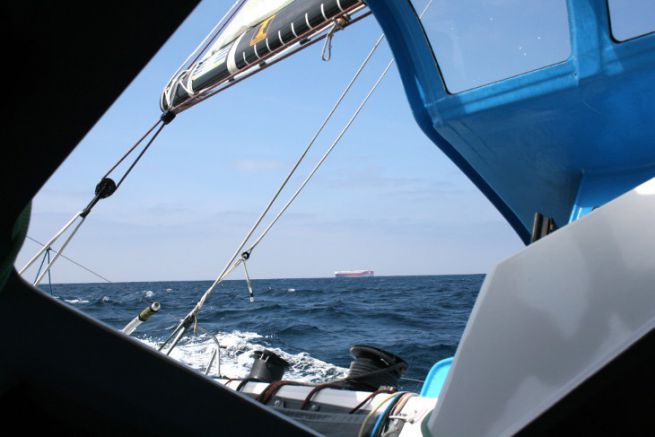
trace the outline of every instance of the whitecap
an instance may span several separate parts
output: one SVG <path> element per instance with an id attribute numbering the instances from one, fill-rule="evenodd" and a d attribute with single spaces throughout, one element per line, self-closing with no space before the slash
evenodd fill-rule
<path id="1" fill-rule="evenodd" d="M 65 301 L 71 304 L 88 304 L 89 302 L 88 300 L 75 298 L 76 299 L 65 299 Z"/>
<path id="2" fill-rule="evenodd" d="M 144 298 L 149 299 L 154 297 L 155 295 L 155 293 L 151 290 L 145 290 L 143 294 Z"/>
<path id="3" fill-rule="evenodd" d="M 221 376 L 234 379 L 246 377 L 249 373 L 252 362 L 252 355 L 254 351 L 266 349 L 273 351 L 289 363 L 290 367 L 285 374 L 285 379 L 314 383 L 323 382 L 347 376 L 348 369 L 337 366 L 314 357 L 305 352 L 290 354 L 279 348 L 266 347 L 255 341 L 265 338 L 259 334 L 252 332 L 233 331 L 228 333 L 220 332 L 216 336 L 221 346 L 221 358 L 220 362 Z M 215 341 L 207 335 L 200 335 L 180 344 L 172 351 L 171 357 L 193 368 L 204 372 L 216 347 Z M 158 348 L 158 344 L 151 339 L 141 340 L 153 348 Z M 214 377 L 218 376 L 216 361 L 209 374 Z"/>

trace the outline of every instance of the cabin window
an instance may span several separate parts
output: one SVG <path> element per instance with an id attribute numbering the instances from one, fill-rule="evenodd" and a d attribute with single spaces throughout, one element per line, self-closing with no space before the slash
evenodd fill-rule
<path id="1" fill-rule="evenodd" d="M 619 41 L 624 41 L 650 33 L 655 32 L 655 0 L 608 0 L 612 36 Z"/>
<path id="2" fill-rule="evenodd" d="M 435 0 L 422 19 L 424 27 L 433 49 L 447 88 L 450 93 L 457 93 L 565 61 L 569 57 L 571 50 L 567 5 L 565 0 Z M 411 0 L 419 14 L 425 6 L 427 0 Z"/>

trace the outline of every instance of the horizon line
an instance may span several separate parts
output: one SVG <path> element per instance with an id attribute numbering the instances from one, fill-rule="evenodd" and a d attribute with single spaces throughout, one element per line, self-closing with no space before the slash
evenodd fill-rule
<path id="1" fill-rule="evenodd" d="M 346 278 L 342 277 L 328 276 L 304 277 L 270 278 L 253 278 L 252 281 L 275 280 L 295 280 L 318 279 L 335 279 L 342 280 L 346 279 L 366 280 L 372 278 L 411 277 L 445 276 L 472 276 L 487 275 L 484 273 L 454 273 L 452 274 L 423 274 L 401 275 L 376 275 L 369 277 Z M 213 282 L 215 279 L 198 279 L 186 280 L 141 280 L 125 281 L 99 282 L 53 282 L 52 285 L 75 285 L 98 284 L 116 284 L 139 283 L 156 283 L 179 282 Z M 245 281 L 245 279 L 226 279 L 222 282 L 239 281 Z"/>

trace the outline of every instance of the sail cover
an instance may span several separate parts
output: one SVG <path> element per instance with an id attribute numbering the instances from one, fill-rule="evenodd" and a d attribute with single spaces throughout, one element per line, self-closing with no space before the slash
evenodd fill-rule
<path id="1" fill-rule="evenodd" d="M 245 4 L 207 52 L 191 69 L 183 72 L 169 83 L 162 94 L 161 107 L 165 111 L 187 100 L 191 97 L 232 77 L 236 74 L 262 63 L 268 58 L 281 52 L 308 37 L 324 30 L 330 26 L 335 19 L 353 11 L 364 5 L 361 0 L 251 0 Z"/>
<path id="2" fill-rule="evenodd" d="M 241 35 L 251 28 L 263 22 L 264 20 L 278 12 L 284 7 L 295 1 L 293 0 L 250 0 L 242 6 L 239 12 L 220 35 L 210 51 L 210 54 L 232 42 Z"/>

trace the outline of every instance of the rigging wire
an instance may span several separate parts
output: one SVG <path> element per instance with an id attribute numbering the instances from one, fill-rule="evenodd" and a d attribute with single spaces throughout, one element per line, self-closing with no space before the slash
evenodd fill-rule
<path id="1" fill-rule="evenodd" d="M 120 187 L 126 178 L 134 168 L 156 139 L 167 124 L 166 122 L 162 121 L 160 126 L 150 139 L 128 168 L 124 173 L 116 184 L 116 190 Z"/>
<path id="2" fill-rule="evenodd" d="M 257 239 L 255 243 L 247 251 L 241 252 L 270 210 L 287 184 L 343 101 L 380 45 L 384 38 L 383 34 L 378 38 L 353 76 L 342 92 L 333 106 L 280 186 L 244 238 L 224 268 L 222 272 L 210 287 L 204 293 L 196 305 L 161 346 L 159 350 L 163 350 L 171 339 L 175 339 L 166 354 L 169 354 L 190 324 L 195 321 L 196 316 L 208 298 L 219 284 L 243 261 L 244 256 L 249 257 L 250 253 L 260 242 L 300 193 L 336 146 L 352 124 L 357 116 L 389 70 L 393 61 L 389 63 L 364 100 L 359 106 L 339 135 L 300 187 L 294 194 L 291 199 L 273 221 Z M 240 254 L 241 258 L 237 259 Z"/>
<path id="3" fill-rule="evenodd" d="M 35 282 L 38 277 L 44 264 L 47 260 L 48 263 L 50 263 L 50 255 L 51 249 L 48 249 L 43 257 L 39 267 L 37 271 L 35 280 Z M 50 272 L 48 272 L 48 282 L 50 295 L 52 295 L 52 284 Z"/>
<path id="4" fill-rule="evenodd" d="M 113 283 L 109 279 L 96 272 L 65 255 L 61 255 L 62 258 L 81 268 L 99 278 L 108 283 Z M 39 246 L 45 247 L 44 243 L 29 236 L 29 235 L 25 237 L 35 243 L 41 245 Z M 58 251 L 50 247 L 49 251 L 56 253 Z"/>
<path id="5" fill-rule="evenodd" d="M 384 38 L 384 33 L 378 39 L 369 53 L 343 92 L 301 156 L 285 179 L 280 187 L 262 213 L 246 235 L 220 275 L 205 292 L 194 307 L 178 325 L 167 339 L 161 345 L 158 351 L 162 351 L 171 342 L 166 354 L 169 355 L 192 323 L 197 324 L 197 315 L 206 301 L 220 283 L 241 263 L 248 259 L 252 252 L 292 204 L 315 174 L 351 126 L 374 92 L 379 86 L 395 62 L 393 58 L 389 61 L 385 68 L 367 94 L 333 142 L 312 170 L 289 200 L 250 247 L 246 251 L 241 253 L 241 258 L 237 258 L 245 245 L 270 209 L 289 180 L 304 158 L 316 139 L 341 103 L 343 99 L 363 70 L 377 48 Z M 423 17 L 434 1 L 429 0 L 420 14 L 419 18 Z"/>
<path id="6" fill-rule="evenodd" d="M 95 188 L 95 195 L 83 210 L 77 213 L 35 254 L 18 273 L 22 274 L 35 263 L 38 258 L 51 248 L 54 243 L 69 229 L 73 227 L 54 257 L 47 263 L 44 269 L 37 277 L 32 285 L 38 286 L 45 276 L 52 268 L 93 209 L 98 202 L 114 194 L 122 184 L 161 132 L 165 126 L 169 124 L 175 117 L 174 113 L 169 111 L 162 114 L 160 118 L 129 148 L 105 174 Z M 125 159 L 135 151 L 150 135 L 150 138 L 140 152 L 120 178 L 117 184 L 109 177 Z"/>
<path id="7" fill-rule="evenodd" d="M 173 108 L 164 112 L 158 121 L 134 144 L 127 151 L 105 174 L 96 187 L 95 196 L 83 210 L 77 214 L 45 244 L 41 250 L 37 252 L 20 271 L 22 275 L 39 257 L 50 250 L 53 243 L 57 241 L 70 227 L 77 223 L 63 243 L 60 249 L 48 263 L 42 273 L 38 274 L 33 285 L 38 285 L 43 279 L 46 274 L 50 277 L 50 271 L 94 207 L 100 200 L 110 196 L 119 188 L 156 139 L 163 129 L 167 125 L 174 119 L 177 113 L 184 109 L 210 97 L 231 85 L 209 93 L 213 87 L 203 91 L 198 100 L 193 96 L 188 100 L 192 100 L 191 105 L 186 101 L 181 103 L 189 105 L 183 108 Z M 227 12 L 204 39 L 179 67 L 169 83 L 163 94 L 168 101 L 169 94 L 174 87 L 175 78 L 182 70 L 182 75 L 196 64 L 202 55 L 210 46 L 215 39 L 224 29 L 245 3 L 245 0 L 237 0 Z M 116 184 L 109 176 L 158 126 L 159 127 Z M 269 66 L 265 66 L 239 79 L 240 81 Z M 355 12 L 364 6 L 360 6 L 343 12 L 345 14 Z M 183 72 L 184 65 L 195 55 Z M 238 251 L 229 263 L 233 263 L 239 251 Z M 301 42 L 305 35 L 301 35 L 297 41 Z M 298 50 L 312 44 L 301 45 Z M 336 20 L 332 33 L 336 30 Z M 278 61 L 287 56 L 279 56 Z M 281 51 L 272 55 L 281 55 Z M 226 267 L 224 274 L 228 271 Z M 368 14 L 364 14 L 360 19 Z M 225 80 L 234 79 L 233 77 Z"/>
<path id="8" fill-rule="evenodd" d="M 49 270 L 48 275 L 48 281 L 49 291 L 51 296 L 53 295 L 52 288 L 52 284 L 51 273 Z M 49 264 L 51 262 L 50 253 L 51 252 L 49 249 L 47 252 L 46 250 L 47 260 Z"/>
<path id="9" fill-rule="evenodd" d="M 45 275 L 49 273 L 51 269 L 54 264 L 58 259 L 67 246 L 79 229 L 84 222 L 85 218 L 82 218 L 73 229 L 72 231 L 62 245 L 59 251 L 46 266 L 42 273 L 38 275 L 33 284 L 33 285 L 38 286 L 43 279 Z"/>
<path id="10" fill-rule="evenodd" d="M 380 84 L 392 66 L 394 61 L 390 61 L 369 92 L 352 115 L 342 130 L 300 186 L 289 200 L 279 212 L 268 226 L 249 248 L 248 250 L 249 254 L 261 241 L 278 221 L 300 194 L 307 184 L 313 177 L 340 141 L 351 126 L 374 92 Z"/>
<path id="11" fill-rule="evenodd" d="M 26 264 L 18 273 L 22 275 L 39 257 L 45 253 L 45 252 L 77 219 L 79 216 L 79 212 L 70 220 L 44 245 Z"/>
<path id="12" fill-rule="evenodd" d="M 144 139 L 148 137 L 155 128 L 163 121 L 157 120 L 131 147 L 119 158 L 113 166 L 109 168 L 107 172 L 103 175 L 102 179 L 107 178 L 126 158 L 142 143 Z"/>

